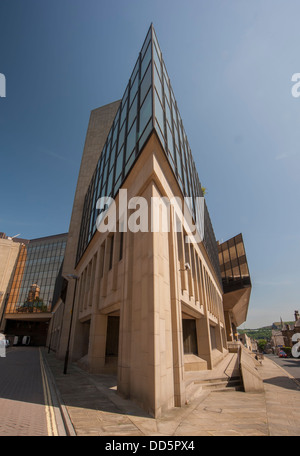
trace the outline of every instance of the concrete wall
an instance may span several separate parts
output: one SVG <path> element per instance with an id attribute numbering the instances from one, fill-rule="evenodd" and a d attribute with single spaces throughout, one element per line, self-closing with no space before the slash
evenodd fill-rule
<path id="1" fill-rule="evenodd" d="M 91 112 L 87 132 L 82 159 L 77 183 L 68 235 L 68 240 L 65 253 L 62 275 L 73 274 L 75 269 L 75 264 L 78 241 L 85 195 L 89 185 L 90 181 L 113 121 L 120 103 L 118 101 L 96 109 Z M 58 352 L 59 357 L 64 357 L 67 345 L 68 335 L 75 284 L 71 279 L 69 283 L 67 297 L 65 305 L 66 310 L 64 318 L 60 345 Z"/>
<path id="2" fill-rule="evenodd" d="M 174 228 L 176 221 L 174 208 L 170 212 L 170 230 L 151 231 L 151 222 L 154 209 L 151 205 L 151 198 L 165 196 L 169 198 L 180 193 L 175 179 L 155 134 L 150 139 L 123 186 L 127 191 L 127 199 L 141 195 L 148 203 L 149 219 L 148 230 L 133 233 L 129 230 L 123 234 L 123 253 L 120 261 L 121 233 L 101 233 L 97 231 L 76 268 L 71 271 L 70 253 L 64 266 L 66 272 L 74 272 L 78 278 L 75 297 L 70 349 L 70 356 L 91 372 L 102 373 L 115 371 L 118 378 L 118 393 L 137 402 L 150 414 L 157 417 L 174 406 L 182 406 L 185 402 L 185 370 L 199 368 L 213 368 L 227 353 L 224 314 L 222 304 L 222 292 L 202 243 L 185 246 L 184 237 L 178 238 Z M 184 356 L 183 347 L 182 320 L 183 316 L 195 319 L 198 351 L 193 358 Z M 120 320 L 118 356 L 115 365 L 106 355 L 108 316 L 118 316 Z M 74 294 L 73 283 L 69 284 L 58 355 L 64 356 Z M 72 255 L 76 254 L 76 239 L 73 228 L 69 249 L 73 246 Z M 79 209 L 74 209 L 71 224 L 81 221 Z M 214 349 L 212 349 L 210 325 L 214 328 Z M 127 220 L 136 213 L 132 207 L 126 214 Z M 182 268 L 187 260 L 191 265 L 191 270 L 187 271 Z M 117 214 L 120 203 L 118 194 L 116 201 Z M 111 264 L 111 245 L 113 241 L 113 255 Z M 87 347 L 87 327 L 89 334 Z"/>
<path id="3" fill-rule="evenodd" d="M 240 345 L 240 365 L 244 388 L 245 392 L 251 392 L 256 393 L 263 392 L 264 390 L 263 382 L 259 374 L 258 370 L 256 366 L 256 361 L 247 349 Z"/>

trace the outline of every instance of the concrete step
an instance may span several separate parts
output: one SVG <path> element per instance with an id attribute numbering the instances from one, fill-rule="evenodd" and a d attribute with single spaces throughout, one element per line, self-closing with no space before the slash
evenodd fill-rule
<path id="1" fill-rule="evenodd" d="M 230 378 L 220 377 L 218 378 L 195 381 L 195 384 L 201 385 L 204 391 L 205 390 L 210 390 L 227 391 L 235 389 L 236 390 L 241 390 L 243 389 L 240 377 L 232 377 Z"/>

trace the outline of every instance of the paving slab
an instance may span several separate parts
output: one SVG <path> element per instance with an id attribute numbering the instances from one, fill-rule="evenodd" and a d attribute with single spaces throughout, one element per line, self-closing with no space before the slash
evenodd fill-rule
<path id="1" fill-rule="evenodd" d="M 54 353 L 48 353 L 45 349 L 44 358 L 52 374 L 54 385 L 58 390 L 64 407 L 67 411 L 70 422 L 74 430 L 74 435 L 99 436 L 300 436 L 300 387 L 289 374 L 271 360 L 266 357 L 258 369 L 264 383 L 264 393 L 248 393 L 233 390 L 229 392 L 206 391 L 182 408 L 174 408 L 170 410 L 162 417 L 158 419 L 152 418 L 136 404 L 119 396 L 116 387 L 116 377 L 110 376 L 89 374 L 81 369 L 74 363 L 70 363 L 67 374 L 63 375 L 63 362 L 55 357 Z"/>

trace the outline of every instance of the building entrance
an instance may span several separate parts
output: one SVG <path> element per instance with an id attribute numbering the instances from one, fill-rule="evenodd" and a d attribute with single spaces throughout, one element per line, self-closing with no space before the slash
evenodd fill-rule
<path id="1" fill-rule="evenodd" d="M 106 349 L 106 357 L 110 357 L 109 358 L 118 356 L 119 335 L 120 317 L 118 316 L 108 316 L 107 323 L 107 328 Z"/>
<path id="2" fill-rule="evenodd" d="M 182 321 L 183 333 L 183 342 L 184 354 L 191 354 L 198 355 L 197 337 L 196 326 L 196 320 L 194 319 L 183 319 Z"/>

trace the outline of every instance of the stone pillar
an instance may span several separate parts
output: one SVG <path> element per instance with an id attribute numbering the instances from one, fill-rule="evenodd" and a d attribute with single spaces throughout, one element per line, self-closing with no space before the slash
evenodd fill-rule
<path id="1" fill-rule="evenodd" d="M 231 320 L 230 313 L 229 311 L 224 311 L 225 324 L 226 332 L 227 341 L 231 342 L 234 340 L 233 337 L 233 332 Z"/>
<path id="2" fill-rule="evenodd" d="M 172 334 L 173 369 L 174 380 L 174 402 L 175 406 L 180 407 L 184 405 L 186 401 L 185 385 L 184 378 L 184 362 L 183 339 L 181 303 L 179 298 L 180 294 L 180 286 L 177 268 L 178 263 L 177 258 L 179 258 L 177 248 L 177 244 L 175 228 L 175 215 L 173 209 L 170 215 L 170 217 L 169 249 L 170 277 L 171 302 Z"/>
<path id="3" fill-rule="evenodd" d="M 212 369 L 211 345 L 210 338 L 210 331 L 209 322 L 206 315 L 202 317 L 197 319 L 196 320 L 197 343 L 198 345 L 198 356 L 203 359 L 207 362 L 207 368 Z"/>

